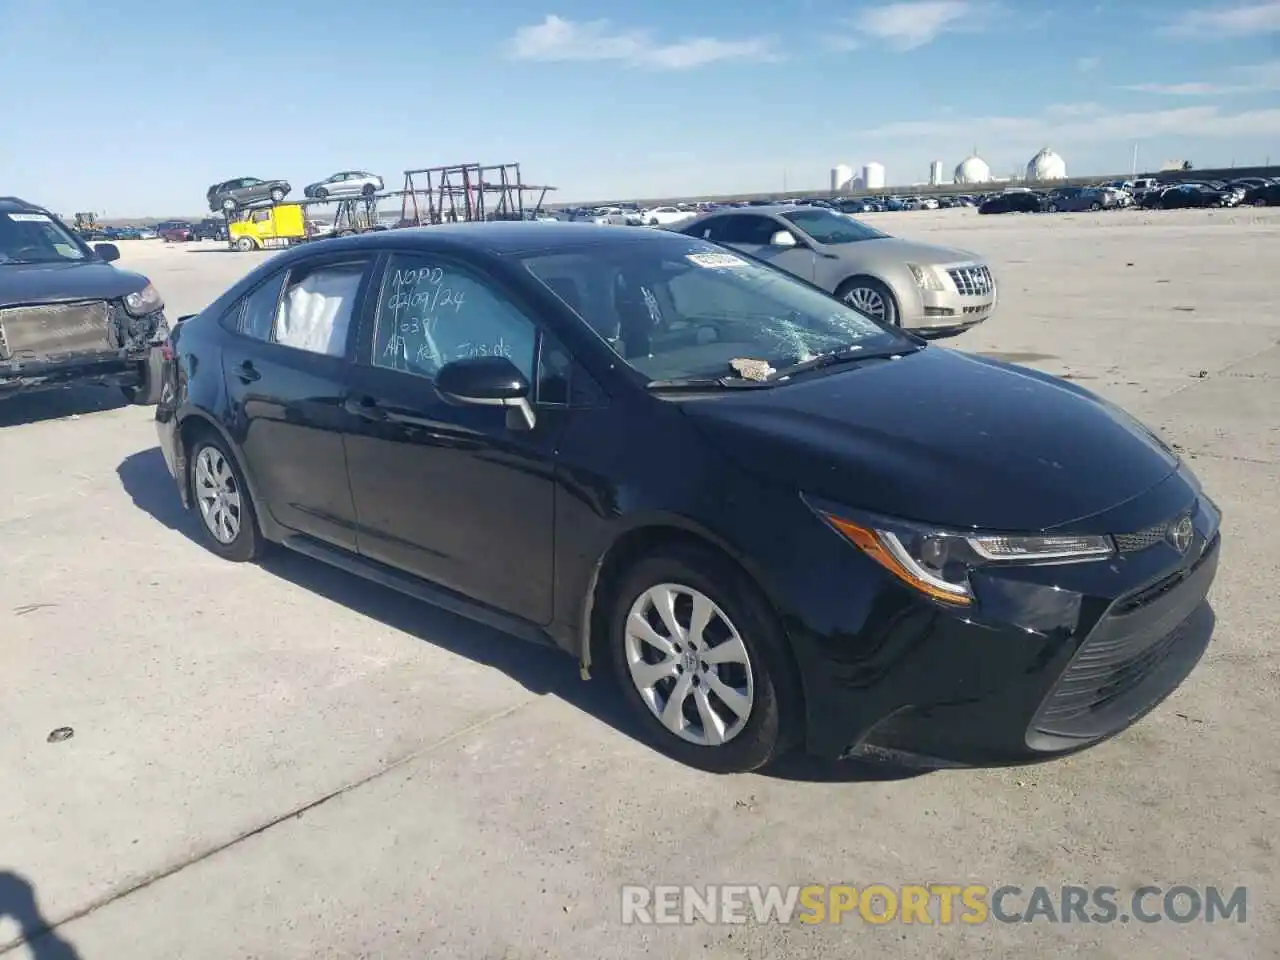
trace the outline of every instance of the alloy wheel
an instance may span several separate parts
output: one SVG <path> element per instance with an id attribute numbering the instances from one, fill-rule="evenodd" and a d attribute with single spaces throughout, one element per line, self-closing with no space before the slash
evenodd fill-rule
<path id="1" fill-rule="evenodd" d="M 846 294 L 845 301 L 851 306 L 863 313 L 881 320 L 885 319 L 887 310 L 883 296 L 873 288 L 867 287 L 855 287 Z"/>
<path id="2" fill-rule="evenodd" d="M 694 588 L 665 582 L 649 588 L 636 599 L 627 617 L 625 631 L 625 658 L 633 684 L 653 715 L 671 734 L 699 746 L 720 746 L 740 734 L 750 718 L 754 701 L 754 676 L 747 647 L 727 615 L 707 596 Z"/>
<path id="3" fill-rule="evenodd" d="M 194 465 L 194 493 L 202 519 L 211 535 L 222 545 L 231 545 L 240 534 L 243 519 L 241 493 L 230 464 L 222 452 L 213 446 L 203 446 L 198 453 Z"/>

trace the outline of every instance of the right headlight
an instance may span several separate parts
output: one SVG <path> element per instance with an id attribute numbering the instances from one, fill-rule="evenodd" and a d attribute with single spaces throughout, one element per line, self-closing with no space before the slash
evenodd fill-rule
<path id="1" fill-rule="evenodd" d="M 879 518 L 851 518 L 846 515 L 810 505 L 829 526 L 865 554 L 903 582 L 931 598 L 944 603 L 965 606 L 975 602 L 969 574 L 979 567 L 1015 563 L 1032 564 L 1078 562 L 1106 558 L 1117 552 L 1111 537 L 1103 535 L 1040 534 L 1020 535 L 976 531 L 963 533 Z"/>

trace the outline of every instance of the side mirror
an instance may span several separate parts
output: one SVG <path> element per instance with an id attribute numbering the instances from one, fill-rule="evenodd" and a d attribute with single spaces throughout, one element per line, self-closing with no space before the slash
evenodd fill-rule
<path id="1" fill-rule="evenodd" d="M 500 356 L 486 356 L 465 358 L 447 363 L 436 372 L 435 384 L 437 391 L 445 401 L 457 405 L 496 406 L 510 408 L 518 412 L 525 429 L 532 429 L 536 423 L 536 416 L 529 398 L 532 385 L 508 358 Z"/>
<path id="2" fill-rule="evenodd" d="M 96 243 L 93 248 L 96 255 L 105 262 L 114 262 L 120 258 L 120 253 L 116 245 L 109 243 Z"/>
<path id="3" fill-rule="evenodd" d="M 786 230 L 780 230 L 773 234 L 770 241 L 770 246 L 785 247 L 793 247 L 797 245 L 797 241 L 794 235 L 790 232 Z"/>

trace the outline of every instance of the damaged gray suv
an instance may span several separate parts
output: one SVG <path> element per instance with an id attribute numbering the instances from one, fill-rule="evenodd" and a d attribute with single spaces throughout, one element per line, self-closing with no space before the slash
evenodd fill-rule
<path id="1" fill-rule="evenodd" d="M 20 392 L 61 388 L 91 383 L 118 387 L 131 402 L 150 406 L 158 401 L 168 327 L 162 298 L 146 277 L 112 266 L 121 254 L 114 244 L 102 243 L 89 247 L 51 212 L 14 197 L 0 197 L 0 400 Z"/>

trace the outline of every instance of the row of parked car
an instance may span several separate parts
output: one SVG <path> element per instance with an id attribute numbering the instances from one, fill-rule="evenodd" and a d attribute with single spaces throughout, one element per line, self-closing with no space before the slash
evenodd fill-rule
<path id="1" fill-rule="evenodd" d="M 1251 177 L 1228 182 L 1218 181 L 1183 181 L 1173 184 L 1154 181 L 1118 182 L 1088 187 L 1070 186 L 1041 191 L 1022 188 L 1011 188 L 985 199 L 978 208 L 983 215 L 1016 212 L 1059 212 L 1094 211 L 1131 208 L 1152 209 L 1227 208 L 1243 205 L 1266 206 L 1280 204 L 1280 180 L 1273 178 Z"/>

